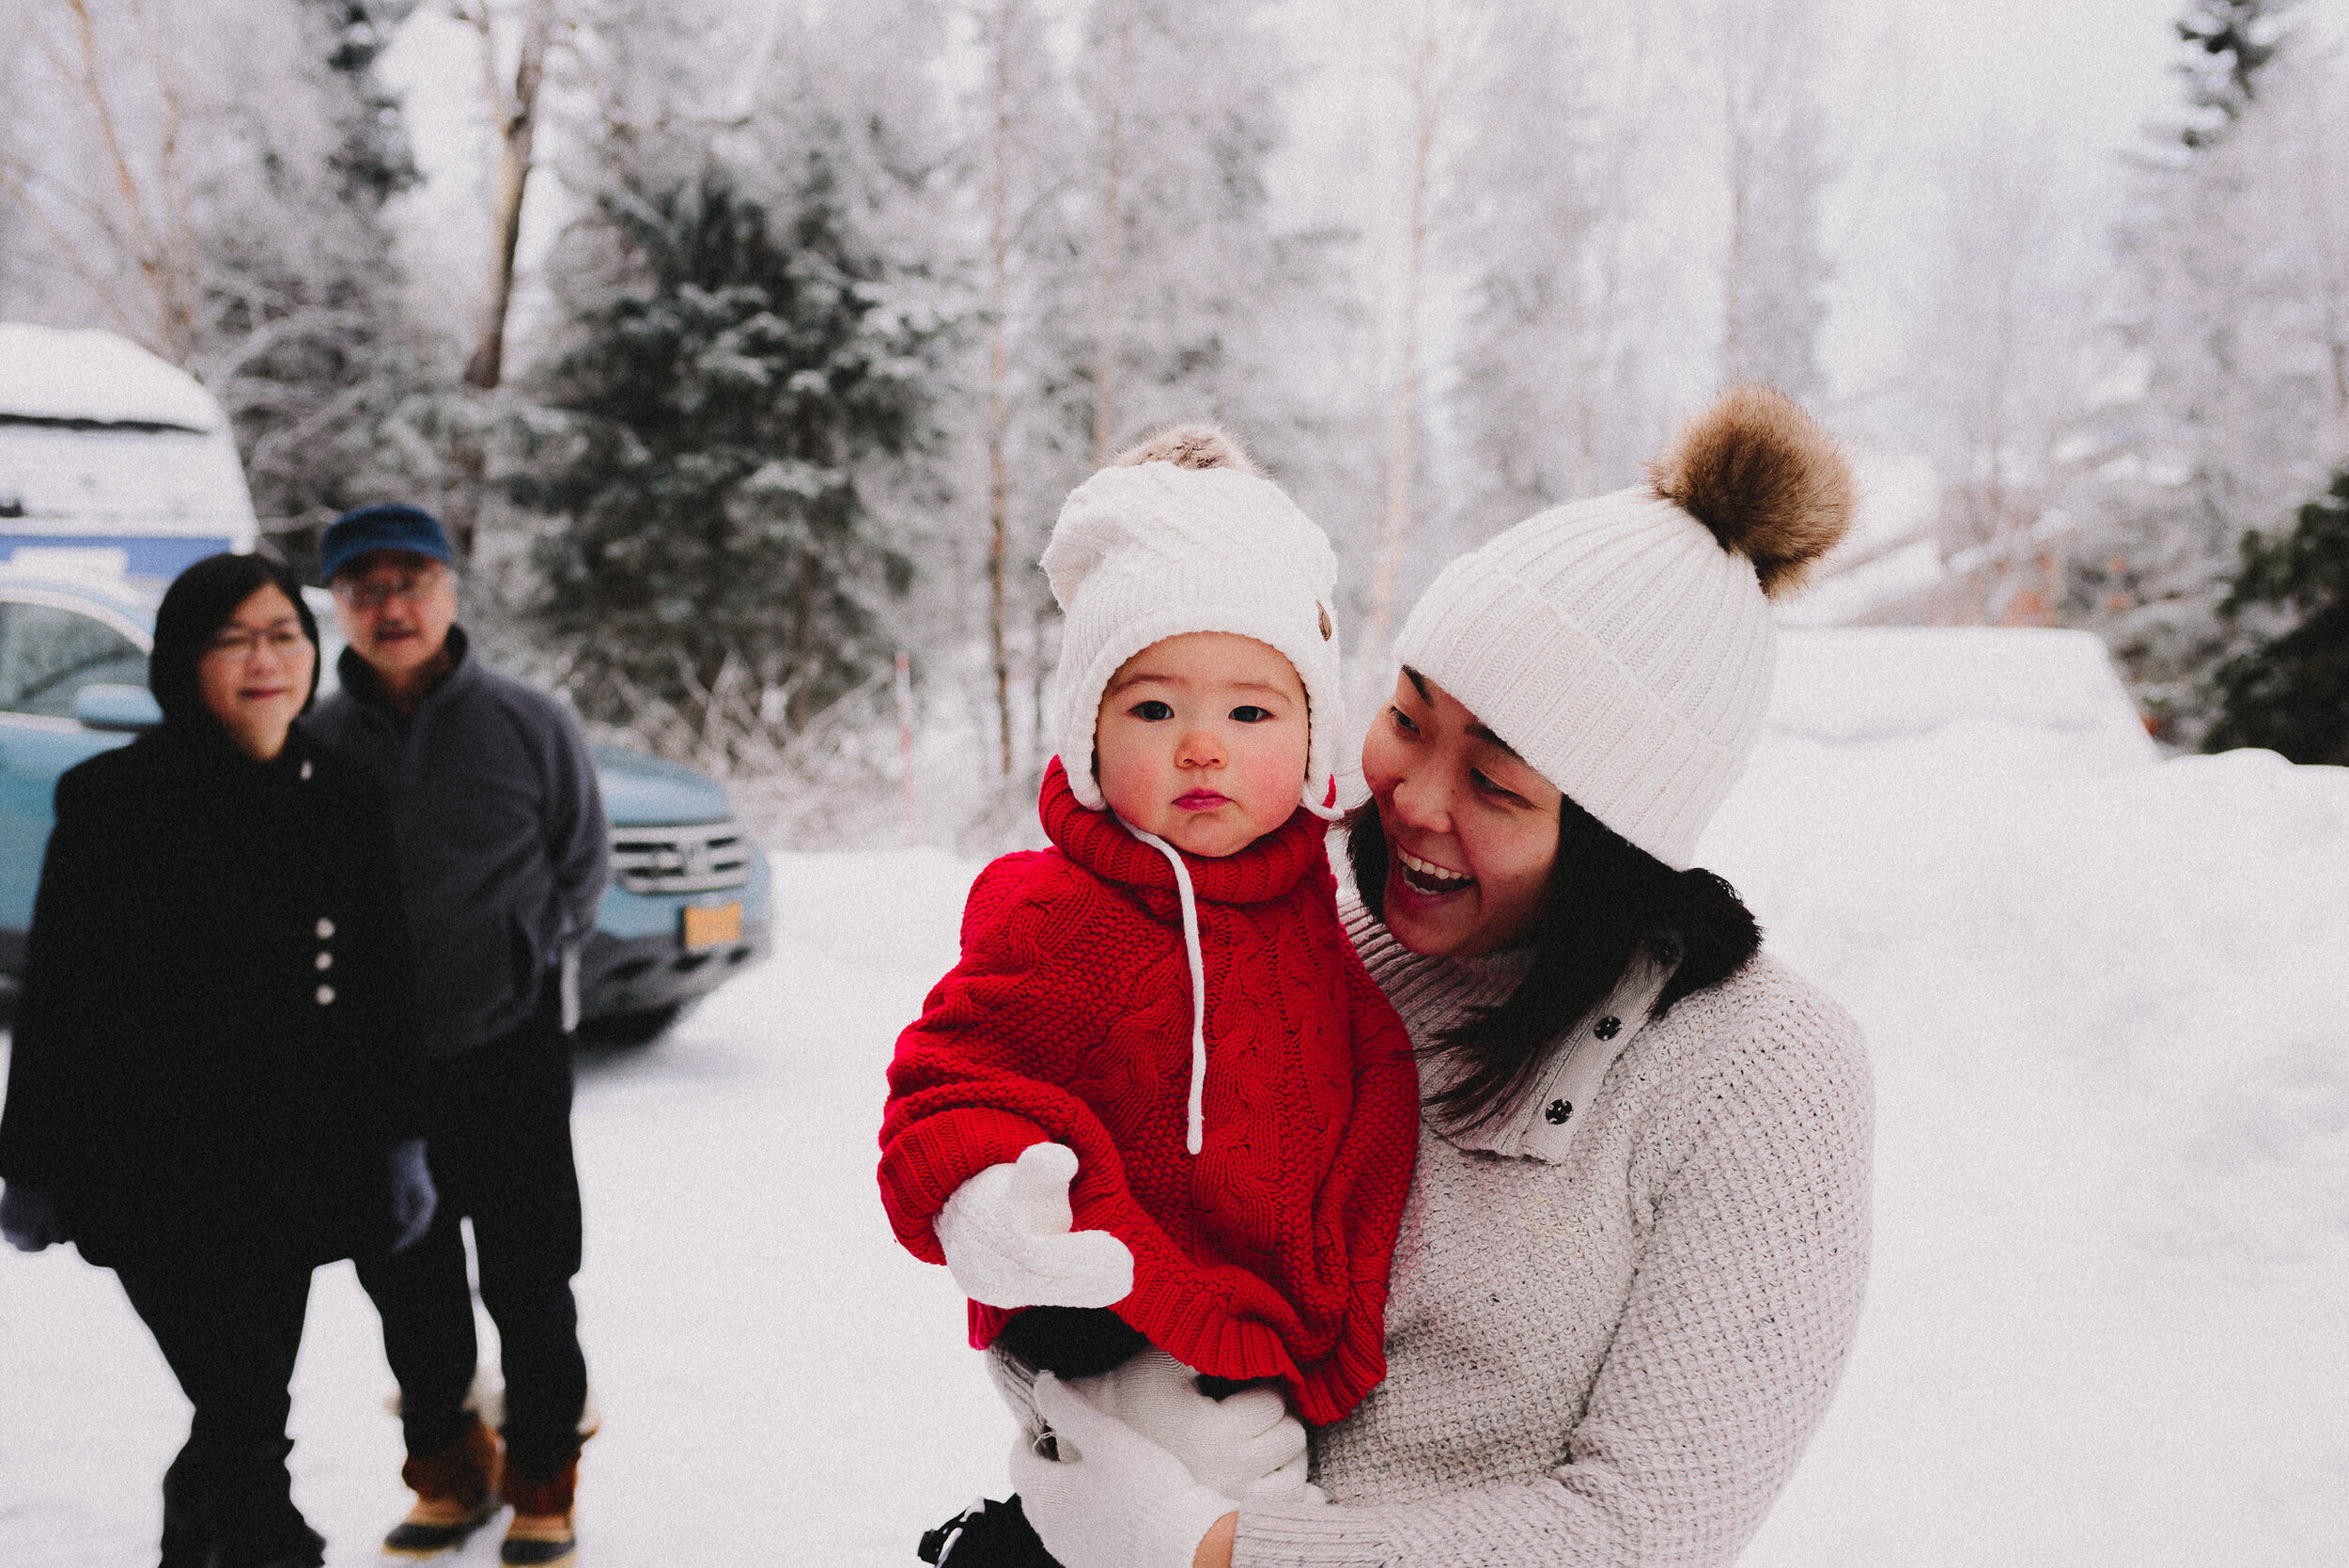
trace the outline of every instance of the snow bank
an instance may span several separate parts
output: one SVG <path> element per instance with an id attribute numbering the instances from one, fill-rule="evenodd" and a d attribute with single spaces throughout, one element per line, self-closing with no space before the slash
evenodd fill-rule
<path id="1" fill-rule="evenodd" d="M 2097 637 L 2083 631 L 1991 628 L 1886 629 L 1781 631 L 1780 665 L 1767 723 L 1772 734 L 1846 745 L 1927 735 L 1954 724 L 1992 726 L 2018 737 L 2030 733 L 2059 742 L 2061 761 L 2097 768 L 2151 763 L 2158 754 Z"/>
<path id="2" fill-rule="evenodd" d="M 1982 638 L 1983 712 L 1968 712 L 1947 667 L 1874 656 L 1865 633 L 1810 651 L 1774 731 L 1698 853 L 1747 893 L 1780 953 L 1852 1007 L 1868 1032 L 1879 1086 L 1877 1255 L 1860 1343 L 1842 1396 L 1795 1485 L 1746 1560 L 1750 1564 L 2307 1564 L 2349 1560 L 2349 769 L 2295 768 L 2265 752 L 2127 764 L 2141 743 L 2079 703 L 2103 684 L 2082 660 L 2074 682 L 2009 680 L 1997 635 Z"/>

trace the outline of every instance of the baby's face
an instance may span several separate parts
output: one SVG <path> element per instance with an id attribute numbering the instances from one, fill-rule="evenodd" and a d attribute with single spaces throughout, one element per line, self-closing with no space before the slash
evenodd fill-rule
<path id="1" fill-rule="evenodd" d="M 1199 632 L 1161 640 L 1122 664 L 1107 685 L 1097 717 L 1095 737 L 1097 779 L 1108 805 L 1128 823 L 1205 859 L 1227 856 L 1280 827 L 1299 805 L 1308 753 L 1309 712 L 1302 682 L 1286 658 L 1267 644 L 1233 633 Z"/>

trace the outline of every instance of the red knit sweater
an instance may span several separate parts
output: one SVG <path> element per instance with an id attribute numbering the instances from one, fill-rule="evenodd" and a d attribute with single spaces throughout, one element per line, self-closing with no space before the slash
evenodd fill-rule
<path id="1" fill-rule="evenodd" d="M 968 1178 L 1043 1140 L 1066 1143 L 1081 1158 L 1071 1193 L 1075 1228 L 1111 1231 L 1134 1253 L 1135 1289 L 1112 1309 L 1143 1336 L 1193 1368 L 1223 1378 L 1282 1377 L 1305 1421 L 1323 1425 L 1343 1417 L 1384 1376 L 1383 1321 L 1390 1261 L 1417 1145 L 1420 1091 L 1407 1034 L 1339 926 L 1322 822 L 1300 809 L 1284 826 L 1227 859 L 1184 858 L 1194 886 L 1207 987 L 1204 1149 L 1185 1153 L 1192 1003 L 1174 871 L 1160 853 L 1075 800 L 1057 760 L 1046 774 L 1040 815 L 1056 849 L 1002 857 L 977 878 L 965 909 L 961 958 L 897 1044 L 881 1138 L 880 1189 L 897 1238 L 919 1258 L 943 1262 L 933 1221 L 947 1198 Z M 972 1302 L 972 1343 L 989 1344 L 1011 1313 Z"/>

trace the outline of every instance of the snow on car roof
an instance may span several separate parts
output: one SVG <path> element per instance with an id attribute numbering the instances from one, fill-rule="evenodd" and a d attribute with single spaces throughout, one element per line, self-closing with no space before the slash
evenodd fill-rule
<path id="1" fill-rule="evenodd" d="M 193 377 L 118 335 L 99 330 L 62 330 L 23 323 L 0 323 L 0 417 L 90 421 L 104 424 L 168 425 L 204 433 L 220 428 L 224 419 L 216 403 Z"/>

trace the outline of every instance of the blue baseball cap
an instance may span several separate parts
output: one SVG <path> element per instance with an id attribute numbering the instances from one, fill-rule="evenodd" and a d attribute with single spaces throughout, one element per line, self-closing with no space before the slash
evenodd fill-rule
<path id="1" fill-rule="evenodd" d="M 455 565 L 453 551 L 440 520 L 423 509 L 400 503 L 359 507 L 337 518 L 323 533 L 319 549 L 320 582 L 330 584 L 339 571 L 357 557 L 379 551 L 400 551 Z"/>

